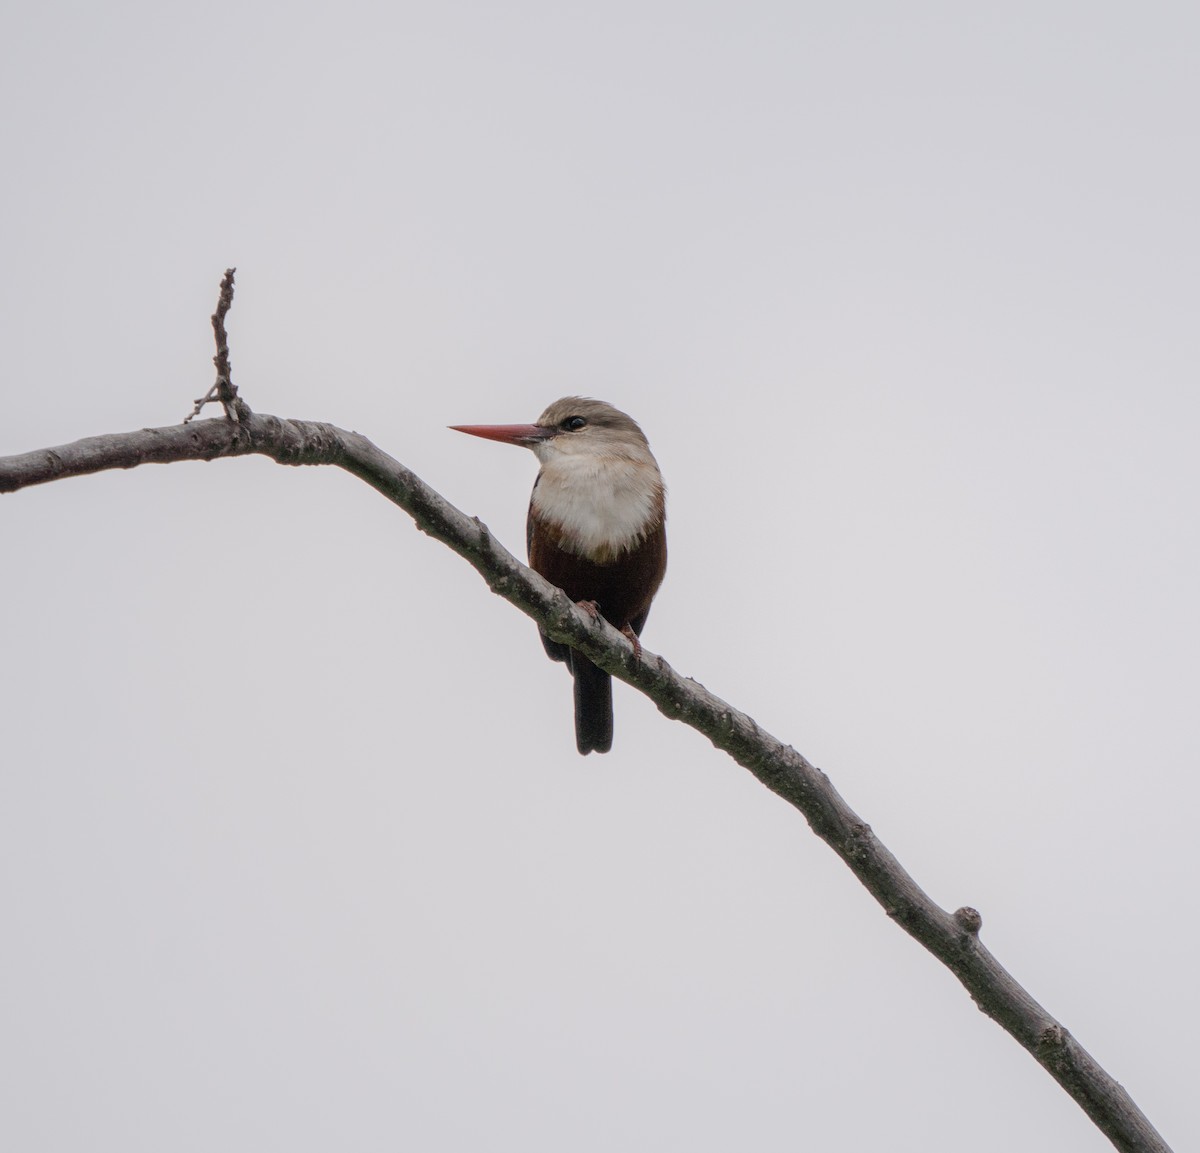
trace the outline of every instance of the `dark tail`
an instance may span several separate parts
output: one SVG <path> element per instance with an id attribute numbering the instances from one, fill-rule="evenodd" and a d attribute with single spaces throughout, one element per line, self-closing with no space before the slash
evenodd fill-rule
<path id="1" fill-rule="evenodd" d="M 613 736 L 613 713 L 611 676 L 571 649 L 569 660 L 574 682 L 575 722 L 578 752 L 585 755 L 593 751 L 605 753 L 611 749 Z"/>

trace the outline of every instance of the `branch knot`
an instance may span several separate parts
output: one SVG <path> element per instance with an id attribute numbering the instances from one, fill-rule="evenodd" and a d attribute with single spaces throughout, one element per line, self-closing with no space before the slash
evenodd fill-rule
<path id="1" fill-rule="evenodd" d="M 974 907 L 964 906 L 956 910 L 954 918 L 958 926 L 967 936 L 976 937 L 981 929 L 982 921 L 981 915 Z"/>

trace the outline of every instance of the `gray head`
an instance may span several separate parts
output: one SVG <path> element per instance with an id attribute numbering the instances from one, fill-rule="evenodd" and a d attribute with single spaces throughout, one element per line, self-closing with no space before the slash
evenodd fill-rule
<path id="1" fill-rule="evenodd" d="M 457 431 L 530 448 L 544 465 L 595 458 L 619 459 L 656 466 L 645 436 L 636 422 L 626 414 L 606 402 L 584 397 L 566 397 L 552 403 L 533 425 L 484 425 L 450 426 Z"/>
<path id="2" fill-rule="evenodd" d="M 537 424 L 543 435 L 530 446 L 544 464 L 557 458 L 590 455 L 652 460 L 647 440 L 639 425 L 628 415 L 606 402 L 584 397 L 566 397 L 553 402 L 538 419 Z"/>

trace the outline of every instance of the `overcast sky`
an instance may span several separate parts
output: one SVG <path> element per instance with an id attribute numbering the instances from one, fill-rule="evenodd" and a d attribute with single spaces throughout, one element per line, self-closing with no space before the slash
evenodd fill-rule
<path id="1" fill-rule="evenodd" d="M 163 4 L 10 5 L 0 43 L 2 454 L 181 419 L 212 380 L 210 316 L 224 268 L 240 270 L 230 329 L 235 380 L 254 409 L 361 430 L 520 552 L 533 455 L 446 431 L 453 422 L 528 422 L 564 393 L 606 398 L 640 420 L 668 479 L 671 564 L 643 641 L 812 759 L 941 905 L 979 907 L 985 943 L 1127 1089 L 1177 1150 L 1200 1143 L 1196 1090 L 1200 575 L 1200 335 L 1200 16 L 1193 4 L 700 3 Z M 618 684 L 614 752 L 581 760 L 574 751 L 569 678 L 544 656 L 532 625 L 397 510 L 348 475 L 248 460 L 148 468 L 49 485 L 0 500 L 3 754 L 0 788 L 0 1146 L 37 1151 L 696 1150 L 1102 1151 L 1110 1146 L 1073 1102 L 884 913 L 796 813 L 696 735 Z"/>

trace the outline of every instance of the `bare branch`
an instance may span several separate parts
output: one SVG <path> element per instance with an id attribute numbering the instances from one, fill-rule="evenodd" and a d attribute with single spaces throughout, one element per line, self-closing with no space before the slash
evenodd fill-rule
<path id="1" fill-rule="evenodd" d="M 224 408 L 226 419 L 237 422 L 252 415 L 249 407 L 238 395 L 231 379 L 231 368 L 225 319 L 233 303 L 235 268 L 228 268 L 225 273 L 220 286 L 217 308 L 211 319 L 217 351 L 213 361 L 217 369 L 216 381 L 203 398 L 195 399 L 193 411 L 184 419 L 183 424 L 190 423 L 208 403 L 218 399 Z"/>
<path id="2" fill-rule="evenodd" d="M 969 907 L 948 914 L 928 896 L 841 797 L 823 772 L 759 727 L 756 722 L 649 652 L 636 654 L 626 638 L 601 619 L 595 620 L 502 547 L 479 519 L 468 517 L 363 436 L 328 425 L 251 414 L 248 409 L 237 418 L 89 438 L 61 447 L 0 459 L 0 494 L 66 477 L 144 464 L 261 454 L 288 465 L 334 465 L 354 474 L 409 513 L 419 529 L 447 544 L 476 568 L 492 590 L 535 620 L 552 639 L 575 646 L 597 665 L 646 694 L 664 714 L 692 726 L 802 813 L 814 831 L 841 857 L 888 914 L 951 970 L 981 1009 L 1015 1037 L 1063 1087 L 1118 1149 L 1131 1153 L 1170 1153 L 1169 1148 L 1125 1091 L 1004 968 L 979 940 L 980 914 Z"/>

